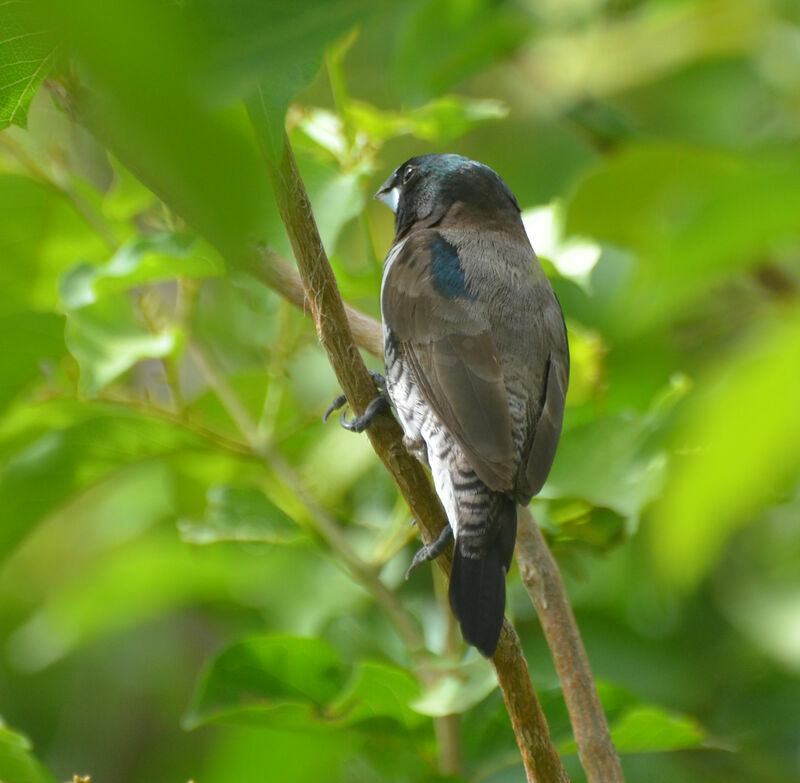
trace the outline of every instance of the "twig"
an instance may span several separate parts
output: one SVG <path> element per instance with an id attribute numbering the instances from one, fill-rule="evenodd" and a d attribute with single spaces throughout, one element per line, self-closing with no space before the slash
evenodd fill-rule
<path id="1" fill-rule="evenodd" d="M 556 563 L 537 524 L 528 508 L 520 508 L 516 553 L 522 579 L 533 601 L 557 670 L 570 717 L 581 762 L 590 783 L 624 783 L 620 762 L 610 736 L 608 725 L 595 685 L 589 661 Z"/>
<path id="2" fill-rule="evenodd" d="M 288 464 L 268 443 L 259 439 L 256 422 L 224 375 L 202 347 L 195 343 L 190 343 L 189 350 L 190 356 L 202 373 L 254 453 L 288 486 L 306 509 L 314 530 L 338 556 L 347 569 L 370 591 L 392 620 L 401 636 L 413 652 L 422 646 L 423 640 L 413 621 L 395 595 L 383 582 L 374 568 L 360 558 L 348 541 L 337 522 L 310 497 Z"/>
<path id="3" fill-rule="evenodd" d="M 252 101 L 248 107 L 262 149 L 281 215 L 290 239 L 319 337 L 341 386 L 355 413 L 360 414 L 378 393 L 357 349 L 340 294 L 315 224 L 308 197 L 298 171 L 288 139 L 284 137 L 283 153 L 279 162 L 273 164 L 271 141 L 258 131 L 264 124 L 260 102 Z M 509 713 L 529 782 L 558 783 L 569 780 L 550 738 L 549 729 L 531 681 L 518 637 L 506 620 L 497 651 L 492 659 Z M 431 542 L 446 523 L 442 509 L 421 466 L 401 446 L 402 431 L 392 416 L 384 415 L 367 431 L 373 447 L 392 475 L 414 514 L 426 542 Z M 452 562 L 447 558 L 439 558 L 440 566 L 448 571 Z"/>
<path id="4" fill-rule="evenodd" d="M 237 266 L 249 272 L 278 293 L 290 303 L 307 314 L 313 311 L 301 279 L 296 269 L 274 250 L 266 245 L 260 245 L 253 249 L 247 258 L 240 260 Z M 344 303 L 344 307 L 356 345 L 375 356 L 383 358 L 383 341 L 380 323 L 371 317 Z"/>

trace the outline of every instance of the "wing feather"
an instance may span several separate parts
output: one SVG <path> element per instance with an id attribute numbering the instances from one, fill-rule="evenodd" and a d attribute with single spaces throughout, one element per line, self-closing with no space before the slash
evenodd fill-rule
<path id="1" fill-rule="evenodd" d="M 508 400 L 502 369 L 491 334 L 487 306 L 465 288 L 461 295 L 457 280 L 438 277 L 434 272 L 434 248 L 443 240 L 435 230 L 422 230 L 410 236 L 385 273 L 381 299 L 383 319 L 394 335 L 401 355 L 413 370 L 422 396 L 461 447 L 475 473 L 492 489 L 502 491 L 512 490 L 515 478 L 514 456 Z M 457 263 L 457 258 L 448 261 Z"/>

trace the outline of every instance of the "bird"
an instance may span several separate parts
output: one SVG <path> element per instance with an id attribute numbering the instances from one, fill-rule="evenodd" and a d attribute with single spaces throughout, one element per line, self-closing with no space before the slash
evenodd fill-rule
<path id="1" fill-rule="evenodd" d="M 448 521 L 438 540 L 419 549 L 409 570 L 439 555 L 455 538 L 448 600 L 466 641 L 488 659 L 497 649 L 505 611 L 506 577 L 511 565 L 517 529 L 517 505 L 526 505 L 541 489 L 551 469 L 561 432 L 569 374 L 569 353 L 566 327 L 560 304 L 528 239 L 517 200 L 504 180 L 488 166 L 458 154 L 428 154 L 409 159 L 393 172 L 374 196 L 395 211 L 395 238 L 384 262 L 380 295 L 386 374 L 378 380 L 383 392 L 362 416 L 343 424 L 361 432 L 388 403 L 395 408 L 408 450 L 429 468 Z"/>

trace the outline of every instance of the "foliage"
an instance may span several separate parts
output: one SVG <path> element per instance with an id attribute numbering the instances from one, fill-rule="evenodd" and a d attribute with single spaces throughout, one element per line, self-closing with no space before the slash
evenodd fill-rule
<path id="1" fill-rule="evenodd" d="M 483 160 L 508 179 L 567 315 L 573 364 L 565 430 L 552 476 L 532 507 L 562 563 L 628 780 L 780 783 L 797 775 L 796 726 L 800 668 L 797 559 L 800 554 L 800 344 L 800 194 L 796 182 L 800 128 L 800 18 L 793 2 L 748 0 L 472 2 L 137 2 L 10 0 L 0 4 L 0 553 L 0 709 L 10 728 L 0 728 L 0 779 L 13 783 L 64 780 L 90 771 L 94 780 L 256 780 L 331 781 L 522 780 L 517 751 L 489 664 L 456 645 L 437 576 L 402 577 L 414 547 L 407 512 L 365 440 L 319 420 L 338 389 L 308 320 L 253 276 L 247 261 L 255 241 L 289 254 L 249 118 L 266 123 L 276 148 L 285 121 L 345 300 L 376 316 L 381 258 L 392 238 L 391 215 L 367 198 L 397 164 L 420 152 L 449 149 Z M 528 597 L 512 571 L 509 602 L 557 743 L 581 781 L 564 707 Z M 458 713 L 463 771 L 455 778 L 441 774 L 441 716 Z"/>

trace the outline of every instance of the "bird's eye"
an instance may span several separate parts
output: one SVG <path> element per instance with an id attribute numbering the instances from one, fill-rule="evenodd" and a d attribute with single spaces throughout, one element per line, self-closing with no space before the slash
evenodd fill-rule
<path id="1" fill-rule="evenodd" d="M 411 166 L 407 166 L 404 171 L 402 178 L 402 183 L 407 184 L 414 174 L 416 170 Z"/>

